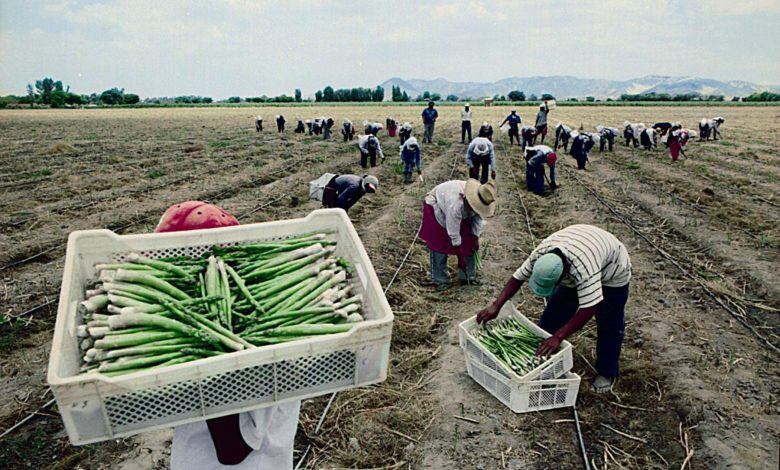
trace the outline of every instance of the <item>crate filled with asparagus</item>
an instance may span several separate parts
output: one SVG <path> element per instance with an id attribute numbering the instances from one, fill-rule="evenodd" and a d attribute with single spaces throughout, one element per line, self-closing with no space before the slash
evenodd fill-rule
<path id="1" fill-rule="evenodd" d="M 546 358 L 536 356 L 536 351 L 543 339 L 537 335 L 515 318 L 505 318 L 490 322 L 483 327 L 475 331 L 474 335 L 482 345 L 504 364 L 520 376 L 525 375 L 544 363 Z"/>
<path id="2" fill-rule="evenodd" d="M 361 295 L 353 293 L 349 261 L 334 255 L 335 241 L 328 240 L 324 232 L 274 241 L 213 248 L 199 257 L 182 256 L 170 258 L 152 259 L 136 253 L 127 253 L 123 262 L 95 264 L 100 280 L 89 289 L 79 307 L 81 322 L 77 333 L 83 353 L 82 372 L 114 376 L 177 364 L 236 351 L 348 331 L 354 323 L 363 321 L 361 314 Z"/>

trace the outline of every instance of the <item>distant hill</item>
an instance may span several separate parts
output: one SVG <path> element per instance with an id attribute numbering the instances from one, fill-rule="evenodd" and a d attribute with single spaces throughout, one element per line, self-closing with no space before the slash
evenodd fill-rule
<path id="1" fill-rule="evenodd" d="M 573 97 L 580 98 L 591 96 L 601 99 L 616 98 L 623 94 L 654 93 L 666 93 L 673 94 L 696 93 L 704 95 L 745 96 L 755 92 L 768 91 L 780 91 L 780 87 L 760 85 L 744 81 L 731 81 L 725 82 L 712 79 L 693 77 L 678 77 L 649 75 L 644 77 L 622 81 L 580 78 L 572 76 L 554 76 L 510 77 L 492 83 L 482 82 L 454 82 L 441 78 L 431 80 L 391 78 L 381 84 L 385 89 L 388 96 L 393 85 L 399 86 L 413 98 L 427 91 L 440 94 L 443 98 L 451 94 L 461 97 L 476 99 L 498 94 L 504 95 L 513 90 L 523 91 L 527 96 L 534 94 L 538 96 L 546 92 L 560 99 Z"/>

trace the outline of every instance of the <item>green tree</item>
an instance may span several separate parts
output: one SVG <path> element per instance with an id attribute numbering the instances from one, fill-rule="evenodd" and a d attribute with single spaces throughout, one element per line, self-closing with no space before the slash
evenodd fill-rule
<path id="1" fill-rule="evenodd" d="M 318 102 L 322 102 L 323 100 L 323 94 L 321 90 L 317 90 L 315 93 L 315 101 Z"/>
<path id="2" fill-rule="evenodd" d="M 124 94 L 123 99 L 123 103 L 126 104 L 135 104 L 139 103 L 140 99 L 139 95 L 135 94 Z"/>
<path id="3" fill-rule="evenodd" d="M 60 90 L 55 90 L 50 93 L 49 99 L 49 103 L 52 108 L 61 108 L 65 106 L 66 102 L 67 95 L 64 91 Z"/>
<path id="4" fill-rule="evenodd" d="M 104 104 L 109 105 L 115 105 L 123 103 L 124 89 L 112 88 L 101 93 L 99 100 Z"/>
<path id="5" fill-rule="evenodd" d="M 326 86 L 323 90 L 322 96 L 322 100 L 325 102 L 331 102 L 335 101 L 335 97 L 334 90 L 331 86 Z"/>
<path id="6" fill-rule="evenodd" d="M 430 96 L 430 100 L 435 101 L 441 101 L 441 95 L 437 93 L 432 93 Z"/>
<path id="7" fill-rule="evenodd" d="M 406 93 L 408 92 L 404 91 L 402 93 L 402 97 L 401 101 L 406 102 L 410 101 L 410 96 Z"/>
<path id="8" fill-rule="evenodd" d="M 300 103 L 302 100 L 302 93 L 300 89 L 295 89 L 294 96 L 294 101 Z"/>
<path id="9" fill-rule="evenodd" d="M 54 90 L 55 83 L 52 78 L 47 77 L 41 80 L 37 80 L 35 83 L 35 87 L 37 91 L 37 95 L 40 97 L 40 101 L 44 104 L 50 104 L 51 94 Z"/>
<path id="10" fill-rule="evenodd" d="M 510 101 L 517 102 L 525 101 L 525 95 L 522 91 L 516 90 L 515 90 L 508 92 L 507 97 Z"/>
<path id="11" fill-rule="evenodd" d="M 32 84 L 28 84 L 27 87 L 27 96 L 29 100 L 30 107 L 32 108 L 34 104 L 35 100 L 35 92 Z"/>
<path id="12" fill-rule="evenodd" d="M 232 96 L 234 97 L 229 97 L 228 100 L 229 103 L 239 103 L 241 102 L 241 98 L 238 96 Z"/>
<path id="13" fill-rule="evenodd" d="M 379 86 L 377 86 L 375 90 L 372 92 L 371 101 L 376 102 L 380 102 L 384 100 L 384 91 L 383 87 Z"/>
<path id="14" fill-rule="evenodd" d="M 459 98 L 458 97 L 457 95 L 451 94 L 446 97 L 446 101 L 451 102 L 457 102 Z"/>

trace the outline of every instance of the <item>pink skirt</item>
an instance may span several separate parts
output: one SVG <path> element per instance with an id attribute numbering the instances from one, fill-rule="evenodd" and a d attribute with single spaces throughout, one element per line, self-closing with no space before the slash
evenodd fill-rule
<path id="1" fill-rule="evenodd" d="M 445 228 L 440 225 L 436 219 L 433 206 L 423 202 L 423 207 L 422 226 L 420 230 L 420 238 L 425 241 L 430 250 L 451 255 L 456 255 L 460 254 L 460 247 L 454 247 L 448 234 Z M 460 231 L 462 246 L 466 253 L 472 254 L 479 249 L 479 238 L 471 233 L 471 227 L 470 220 L 462 220 Z"/>
<path id="2" fill-rule="evenodd" d="M 678 139 L 672 139 L 669 143 L 669 149 L 672 160 L 674 161 L 678 160 L 680 153 L 681 147 L 682 147 Z"/>

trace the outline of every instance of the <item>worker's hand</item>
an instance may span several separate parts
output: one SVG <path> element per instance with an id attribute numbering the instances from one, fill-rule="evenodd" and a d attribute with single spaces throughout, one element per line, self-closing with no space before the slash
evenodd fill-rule
<path id="1" fill-rule="evenodd" d="M 491 305 L 480 311 L 477 315 L 477 323 L 483 324 L 497 317 L 499 310 L 495 304 L 491 304 Z"/>
<path id="2" fill-rule="evenodd" d="M 539 347 L 536 352 L 536 356 L 548 356 L 556 352 L 560 346 L 562 339 L 555 334 L 554 334 L 541 343 Z"/>
<path id="3" fill-rule="evenodd" d="M 491 171 L 491 177 L 492 179 L 496 179 L 496 173 L 495 171 Z"/>

